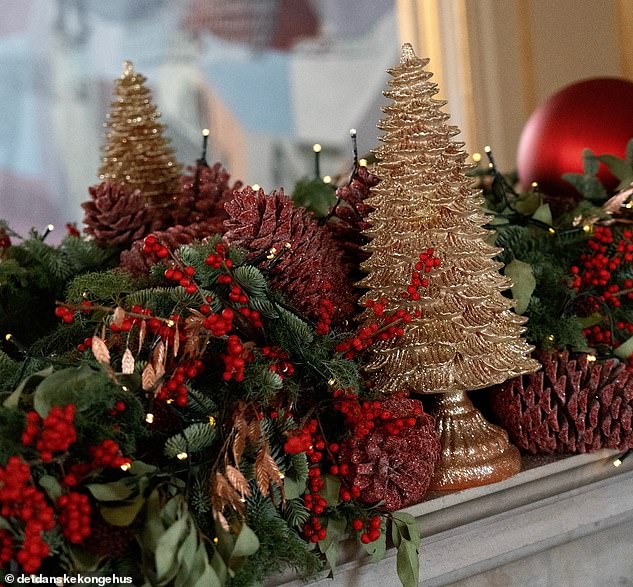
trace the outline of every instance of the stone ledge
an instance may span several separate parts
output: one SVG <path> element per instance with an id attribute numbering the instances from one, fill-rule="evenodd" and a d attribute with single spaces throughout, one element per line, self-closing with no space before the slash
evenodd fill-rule
<path id="1" fill-rule="evenodd" d="M 616 469 L 612 464 L 617 452 L 605 450 L 595 453 L 561 458 L 525 458 L 523 472 L 502 482 L 449 494 L 432 494 L 423 502 L 403 510 L 416 517 L 422 533 L 421 558 L 422 586 L 435 587 L 450 584 L 623 523 L 633 520 L 633 457 Z M 312 585 L 335 587 L 362 587 L 380 584 L 384 587 L 399 585 L 395 570 L 395 551 L 390 549 L 382 562 L 374 564 L 350 541 L 344 547 L 344 560 L 339 567 L 333 580 L 321 579 Z M 270 585 L 298 587 L 306 584 L 301 580 L 280 578 Z"/>

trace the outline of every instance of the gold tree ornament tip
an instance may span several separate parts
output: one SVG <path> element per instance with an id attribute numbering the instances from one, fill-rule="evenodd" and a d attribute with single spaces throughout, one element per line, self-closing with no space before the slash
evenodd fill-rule
<path id="1" fill-rule="evenodd" d="M 413 47 L 410 43 L 406 43 L 402 45 L 400 63 L 404 64 L 410 61 L 416 60 L 418 59 Z"/>
<path id="2" fill-rule="evenodd" d="M 124 71 L 123 74 L 125 75 L 129 75 L 134 72 L 134 65 L 132 61 L 126 60 L 123 64 Z"/>

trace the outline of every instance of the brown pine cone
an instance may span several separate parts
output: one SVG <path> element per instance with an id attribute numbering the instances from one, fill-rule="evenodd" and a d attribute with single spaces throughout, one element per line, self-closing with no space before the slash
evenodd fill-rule
<path id="1" fill-rule="evenodd" d="M 162 231 L 156 231 L 152 233 L 158 240 L 162 244 L 173 251 L 181 245 L 189 244 L 195 240 L 200 240 L 211 234 L 209 227 L 203 223 L 186 226 L 177 225 Z M 120 266 L 129 272 L 136 275 L 146 275 L 151 267 L 160 260 L 154 253 L 144 253 L 143 248 L 144 244 L 143 240 L 139 240 L 134 243 L 130 249 L 122 252 L 120 258 Z"/>
<path id="2" fill-rule="evenodd" d="M 159 220 L 154 209 L 146 207 L 144 199 L 139 190 L 131 191 L 126 184 L 105 181 L 88 189 L 92 199 L 81 204 L 85 212 L 84 219 L 84 232 L 93 236 L 99 244 L 113 246 L 128 246 L 135 241 L 141 239 L 158 226 Z"/>
<path id="3" fill-rule="evenodd" d="M 512 379 L 491 389 L 491 407 L 501 425 L 507 430 L 512 441 L 521 449 L 532 454 L 571 453 L 583 453 L 605 448 L 625 450 L 633 447 L 632 417 L 633 413 L 633 373 L 626 365 L 615 359 L 599 362 L 589 362 L 586 354 L 571 358 L 568 352 L 541 355 L 539 359 L 543 366 L 541 371 Z"/>
<path id="4" fill-rule="evenodd" d="M 262 189 L 255 193 L 249 186 L 234 195 L 225 207 L 230 219 L 225 221 L 225 242 L 245 248 L 248 252 L 248 259 L 267 272 L 271 286 L 281 292 L 295 308 L 316 321 L 320 314 L 319 304 L 326 297 L 334 304 L 335 310 L 333 321 L 339 321 L 350 316 L 353 311 L 353 297 L 351 284 L 342 261 L 342 254 L 337 248 L 327 229 L 321 226 L 303 209 L 294 207 L 291 199 L 283 194 L 283 190 L 266 195 Z M 267 259 L 271 249 L 275 250 L 276 259 Z"/>
<path id="5" fill-rule="evenodd" d="M 238 181 L 231 186 L 229 182 L 230 176 L 219 162 L 210 167 L 199 160 L 195 167 L 189 167 L 190 175 L 182 176 L 182 189 L 172 206 L 172 218 L 176 224 L 185 225 L 203 222 L 207 224 L 211 233 L 223 233 L 223 221 L 229 217 L 224 210 L 224 204 L 232 198 L 234 191 L 242 187 L 242 183 Z"/>
<path id="6" fill-rule="evenodd" d="M 371 188 L 377 185 L 381 179 L 374 175 L 365 167 L 359 167 L 350 184 L 337 188 L 336 195 L 340 201 L 327 225 L 339 247 L 343 252 L 343 261 L 354 278 L 360 278 L 360 263 L 368 258 L 371 254 L 361 248 L 371 240 L 362 232 L 370 227 L 367 217 L 374 208 L 363 202 L 369 197 Z"/>

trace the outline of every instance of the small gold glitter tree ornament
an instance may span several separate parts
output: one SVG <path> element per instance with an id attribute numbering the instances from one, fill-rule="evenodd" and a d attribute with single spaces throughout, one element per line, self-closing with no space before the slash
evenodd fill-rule
<path id="1" fill-rule="evenodd" d="M 379 123 L 382 145 L 375 150 L 378 161 L 375 172 L 382 180 L 365 202 L 376 209 L 368 217 L 372 227 L 365 233 L 373 239 L 366 249 L 373 254 L 361 267 L 369 274 L 358 284 L 369 289 L 364 299 L 388 298 L 388 310 L 404 306 L 421 314 L 406 327 L 404 336 L 378 345 L 366 369 L 379 389 L 387 393 L 408 390 L 418 393 L 438 393 L 436 420 L 444 451 L 431 488 L 449 490 L 490 483 L 515 474 L 520 468 L 519 451 L 508 442 L 506 432 L 486 422 L 467 397 L 466 391 L 483 388 L 538 369 L 538 362 L 530 358 L 531 347 L 521 338 L 525 318 L 512 313 L 513 301 L 500 294 L 511 286 L 509 280 L 498 272 L 501 265 L 492 258 L 500 251 L 483 240 L 489 232 L 481 227 L 489 220 L 482 212 L 483 196 L 472 188 L 472 180 L 465 175 L 468 168 L 462 143 L 452 139 L 460 130 L 447 124 L 449 116 L 440 109 L 446 102 L 432 98 L 437 92 L 437 85 L 429 81 L 432 74 L 424 69 L 429 60 L 418 58 L 410 44 L 403 45 L 400 64 L 390 70 L 389 89 L 383 93 L 392 102 L 382 109 L 386 116 Z M 421 253 L 431 247 L 442 262 L 419 301 L 403 301 L 399 295 Z"/>
<path id="2" fill-rule="evenodd" d="M 165 126 L 158 121 L 160 114 L 152 100 L 151 92 L 145 85 L 146 77 L 135 71 L 131 61 L 125 61 L 123 74 L 115 82 L 114 94 L 116 98 L 111 104 L 111 110 L 104 125 L 107 129 L 106 142 L 102 149 L 102 163 L 98 173 L 102 181 L 108 180 L 126 183 L 132 190 L 139 188 L 148 206 L 164 205 L 170 202 L 179 190 L 181 166 L 175 159 L 173 150 L 169 145 L 169 140 L 163 134 Z"/>

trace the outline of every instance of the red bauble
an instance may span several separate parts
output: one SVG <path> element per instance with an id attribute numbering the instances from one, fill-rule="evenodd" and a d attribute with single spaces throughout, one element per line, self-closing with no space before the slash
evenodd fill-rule
<path id="1" fill-rule="evenodd" d="M 565 173 L 583 173 L 582 150 L 589 147 L 595 154 L 609 154 L 624 157 L 626 144 L 633 136 L 633 82 L 619 78 L 595 78 L 581 81 L 568 86 L 552 96 L 533 113 L 523 129 L 518 148 L 518 172 L 522 187 L 527 190 L 534 181 L 538 182 L 541 191 L 555 198 L 580 198 L 571 184 L 560 178 Z M 617 181 L 602 164 L 598 176 L 609 190 L 615 188 Z"/>

